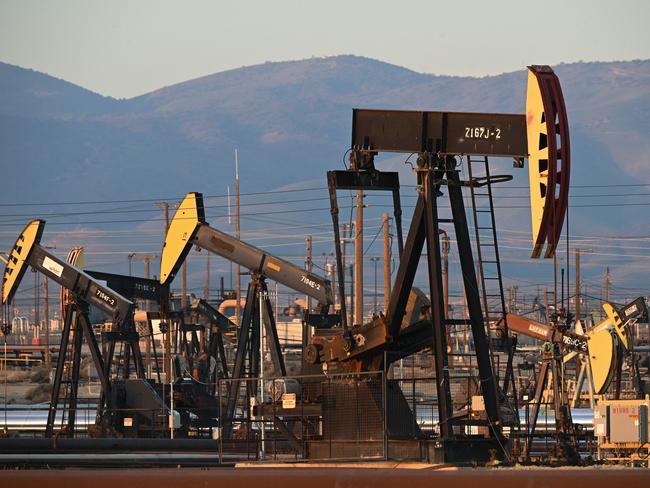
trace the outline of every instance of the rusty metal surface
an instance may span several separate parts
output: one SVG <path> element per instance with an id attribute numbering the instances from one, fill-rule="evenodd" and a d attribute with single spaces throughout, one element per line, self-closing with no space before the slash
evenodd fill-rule
<path id="1" fill-rule="evenodd" d="M 364 109 L 353 109 L 352 136 L 351 147 L 364 150 L 414 153 L 431 152 L 446 154 L 470 154 L 498 156 L 526 157 L 528 153 L 526 133 L 525 116 L 517 114 L 473 113 Z"/>
<path id="2" fill-rule="evenodd" d="M 140 488 L 159 488 L 171 486 L 175 488 L 242 487 L 323 488 L 327 487 L 384 488 L 394 488 L 398 486 L 443 488 L 447 487 L 472 486 L 508 488 L 537 487 L 557 488 L 583 486 L 591 488 L 626 486 L 626 488 L 647 487 L 650 482 L 650 469 L 605 469 L 596 467 L 579 469 L 476 469 L 440 470 L 435 467 L 420 469 L 397 469 L 375 468 L 357 469 L 345 467 L 323 468 L 319 467 L 301 469 L 293 466 L 288 468 L 147 469 L 5 471 L 2 476 L 4 486 L 15 488 L 41 486 L 51 488 L 73 488 L 77 487 L 112 488 L 119 486 L 136 486 Z"/>

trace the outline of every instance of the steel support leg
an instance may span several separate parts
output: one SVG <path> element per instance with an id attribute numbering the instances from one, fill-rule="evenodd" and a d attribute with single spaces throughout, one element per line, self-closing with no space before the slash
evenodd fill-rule
<path id="1" fill-rule="evenodd" d="M 239 333 L 234 367 L 230 384 L 224 418 L 222 418 L 223 434 L 226 439 L 230 438 L 232 434 L 232 423 L 239 394 L 240 383 L 243 376 L 246 356 L 247 356 L 250 337 L 250 329 L 252 325 L 255 303 L 255 293 L 256 283 L 252 279 L 248 286 L 246 301 L 243 313 L 242 321 Z"/>
<path id="2" fill-rule="evenodd" d="M 525 453 L 526 459 L 530 459 L 530 453 L 535 432 L 540 408 L 542 401 L 543 394 L 548 378 L 549 360 L 544 360 L 538 377 L 535 391 L 533 399 L 533 406 L 532 417 L 529 422 L 529 429 L 526 442 Z"/>
<path id="3" fill-rule="evenodd" d="M 80 310 L 79 307 L 75 315 L 74 340 L 73 350 L 72 367 L 70 382 L 70 393 L 68 407 L 69 411 L 68 415 L 67 424 L 68 431 L 73 438 L 74 436 L 77 405 L 78 388 L 79 380 L 83 332 L 79 317 L 84 314 L 86 310 Z"/>
<path id="4" fill-rule="evenodd" d="M 438 229 L 438 220 L 437 201 L 433 170 L 428 170 L 424 178 L 425 219 L 424 220 L 426 236 L 427 250 L 428 273 L 432 312 L 434 362 L 436 374 L 436 385 L 438 402 L 440 435 L 443 440 L 453 437 L 453 429 L 449 422 L 452 412 L 446 340 L 446 325 L 443 302 L 441 264 L 441 256 Z"/>
<path id="5" fill-rule="evenodd" d="M 66 306 L 66 316 L 62 333 L 61 340 L 55 373 L 46 427 L 45 438 L 52 438 L 53 432 L 60 395 L 60 389 L 64 371 L 71 327 L 71 323 L 76 312 L 73 305 Z"/>
<path id="6" fill-rule="evenodd" d="M 339 214 L 339 210 L 337 200 L 336 177 L 335 172 L 327 172 L 328 185 L 330 200 L 330 209 L 333 227 L 336 263 L 338 283 L 338 287 L 340 310 L 343 333 L 347 333 L 348 329 L 345 295 L 345 272 L 340 243 Z"/>
<path id="7" fill-rule="evenodd" d="M 475 271 L 467 220 L 463 200 L 462 190 L 458 173 L 454 166 L 454 159 L 446 160 L 447 167 L 446 171 L 448 184 L 448 189 L 463 279 L 475 348 L 480 379 L 481 392 L 484 398 L 486 413 L 490 422 L 493 434 L 501 437 L 501 424 L 498 410 L 497 391 L 496 381 L 490 359 L 489 345 L 482 313 L 477 279 Z"/>
<path id="8" fill-rule="evenodd" d="M 269 298 L 267 287 L 265 281 L 262 281 L 261 286 L 261 290 L 264 295 L 264 322 L 266 334 L 269 339 L 271 357 L 274 367 L 276 375 L 286 376 L 286 369 L 282 353 L 276 326 L 272 305 Z"/>

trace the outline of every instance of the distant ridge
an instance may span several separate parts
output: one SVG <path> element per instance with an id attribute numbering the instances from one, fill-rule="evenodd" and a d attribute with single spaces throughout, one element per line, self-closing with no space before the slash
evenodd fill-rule
<path id="1" fill-rule="evenodd" d="M 163 88 L 132 99 L 116 100 L 41 73 L 0 62 L 0 158 L 3 174 L 13 184 L 3 187 L 2 201 L 36 199 L 46 201 L 111 198 L 118 194 L 144 197 L 183 194 L 186 190 L 205 189 L 206 182 L 223 189 L 225 176 L 232 177 L 232 154 L 237 147 L 243 160 L 242 177 L 251 190 L 276 187 L 324 177 L 324 170 L 339 165 L 348 145 L 352 107 L 379 107 L 413 109 L 517 112 L 524 110 L 525 70 L 480 78 L 423 74 L 369 58 L 347 55 L 285 62 L 271 62 L 217 73 Z M 650 182 L 650 60 L 564 64 L 556 67 L 564 88 L 571 126 L 574 155 L 574 182 L 631 181 Z"/>

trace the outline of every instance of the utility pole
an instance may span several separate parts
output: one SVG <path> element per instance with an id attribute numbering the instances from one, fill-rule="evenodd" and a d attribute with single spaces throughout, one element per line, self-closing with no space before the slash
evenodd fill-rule
<path id="1" fill-rule="evenodd" d="M 442 249 L 443 261 L 442 265 L 443 281 L 443 288 L 444 310 L 444 316 L 447 320 L 449 317 L 449 286 L 448 259 L 450 247 L 450 242 L 448 234 L 444 231 L 440 231 L 443 235 L 442 242 Z M 449 338 L 448 344 L 451 344 L 450 337 Z M 446 329 L 449 331 L 449 328 Z"/>
<path id="2" fill-rule="evenodd" d="M 336 263 L 326 263 L 326 276 L 329 274 L 331 283 L 332 290 L 336 290 Z M 337 295 L 338 294 L 334 293 L 334 301 L 333 305 L 335 311 L 337 308 Z"/>
<path id="3" fill-rule="evenodd" d="M 347 238 L 347 224 L 343 223 L 342 226 L 342 260 L 343 270 L 342 274 L 343 278 L 342 288 L 344 291 L 344 295 L 346 290 L 345 286 L 346 268 L 346 260 Z M 352 306 L 348 307 L 346 301 L 346 315 L 348 315 L 347 320 L 348 324 L 352 324 L 351 315 Z M 345 296 L 339 298 L 344 301 L 347 300 Z"/>
<path id="4" fill-rule="evenodd" d="M 308 272 L 311 272 L 313 263 L 312 252 L 312 236 L 306 236 L 306 250 L 305 267 Z M 312 335 L 312 331 L 310 326 L 308 326 L 303 328 L 303 350 L 311 343 Z M 305 312 L 309 313 L 311 309 L 311 297 L 306 295 L 307 311 Z"/>
<path id="5" fill-rule="evenodd" d="M 449 297 L 448 288 L 449 284 L 448 275 L 449 238 L 445 230 L 439 229 L 439 234 L 443 234 L 442 243 L 442 259 L 443 257 L 442 266 L 443 290 L 443 312 L 445 320 L 449 319 L 449 303 L 448 301 Z M 453 343 L 451 335 L 451 327 L 445 327 L 447 350 L 448 354 L 452 352 L 452 347 Z"/>
<path id="6" fill-rule="evenodd" d="M 151 356 L 151 344 L 154 339 L 153 335 L 150 336 L 146 342 L 145 351 L 146 366 L 148 374 L 150 374 Z M 145 278 L 150 279 L 150 255 L 146 254 L 144 258 L 145 266 Z M 146 299 L 145 304 L 145 310 L 148 311 L 150 310 L 150 301 Z M 148 328 L 147 335 L 150 335 L 151 328 Z"/>
<path id="7" fill-rule="evenodd" d="M 150 278 L 150 267 L 151 259 L 159 259 L 160 255 L 156 254 L 148 253 L 138 255 L 137 253 L 132 253 L 131 259 L 137 261 L 144 261 L 144 277 L 148 279 Z M 150 301 L 148 300 L 144 300 L 144 307 L 146 311 L 151 311 Z"/>
<path id="8" fill-rule="evenodd" d="M 363 324 L 363 237 L 363 190 L 357 190 L 357 210 L 356 215 L 355 242 L 355 307 L 354 309 L 355 313 L 354 324 L 359 325 Z"/>
<path id="9" fill-rule="evenodd" d="M 171 355 L 171 322 L 166 316 L 167 322 L 167 331 L 163 335 L 163 370 L 166 379 L 170 379 L 171 367 L 170 369 Z M 156 207 L 164 209 L 164 237 L 165 239 L 169 228 L 169 208 L 170 206 L 168 202 L 160 202 L 155 204 Z M 165 310 L 170 304 L 164 304 Z M 170 358 L 170 361 L 165 361 L 165 357 Z M 150 338 L 153 342 L 154 337 Z M 163 391 L 163 398 L 164 396 L 164 389 Z"/>
<path id="10" fill-rule="evenodd" d="M 306 249 L 305 268 L 308 272 L 312 271 L 313 264 L 312 245 L 312 236 L 306 236 L 305 240 L 306 242 Z M 311 297 L 307 295 L 306 298 L 307 307 L 307 311 L 311 311 Z"/>
<path id="11" fill-rule="evenodd" d="M 35 309 L 34 313 L 34 317 L 35 329 L 37 335 L 40 324 L 40 285 L 38 278 L 39 276 L 35 269 L 33 269 L 35 279 L 34 282 L 35 287 L 34 304 Z"/>
<path id="12" fill-rule="evenodd" d="M 610 273 L 609 268 L 607 265 L 605 272 L 605 281 L 604 285 L 605 291 L 605 302 L 609 302 L 609 295 L 610 277 Z"/>
<path id="13" fill-rule="evenodd" d="M 129 276 L 132 276 L 132 261 L 136 253 L 135 252 L 131 252 L 130 254 L 129 252 L 127 256 L 128 260 L 128 270 Z"/>
<path id="14" fill-rule="evenodd" d="M 384 239 L 383 246 L 383 257 L 384 265 L 383 269 L 384 287 L 384 304 L 383 309 L 385 314 L 387 313 L 389 301 L 390 301 L 391 287 L 391 278 L 390 274 L 391 260 L 391 255 L 389 225 L 389 218 L 388 213 L 383 213 L 383 235 Z"/>
<path id="15" fill-rule="evenodd" d="M 44 276 L 44 294 L 45 334 L 45 361 L 48 368 L 50 364 L 50 358 L 49 335 L 50 330 L 49 313 L 49 299 L 48 280 L 47 276 Z"/>
<path id="16" fill-rule="evenodd" d="M 141 255 L 137 255 L 134 252 L 132 259 L 135 259 L 137 261 L 144 261 L 144 277 L 148 279 L 150 278 L 150 267 L 151 259 L 158 259 L 161 257 L 157 254 L 146 253 Z M 152 335 L 146 342 L 145 351 L 145 362 L 148 372 L 151 364 L 151 342 L 155 339 Z M 151 300 L 143 300 L 144 308 L 147 312 L 151 310 Z M 147 337 L 150 333 L 150 330 L 147 330 Z"/>
<path id="17" fill-rule="evenodd" d="M 205 279 L 204 292 L 204 298 L 207 302 L 209 299 L 210 277 L 210 264 L 211 254 L 206 252 L 207 256 L 206 273 Z"/>
<path id="18" fill-rule="evenodd" d="M 374 281 L 373 304 L 373 314 L 377 314 L 377 297 L 378 295 L 377 290 L 378 292 L 377 285 L 377 263 L 380 259 L 380 257 L 376 256 L 370 258 L 374 265 Z"/>
<path id="19" fill-rule="evenodd" d="M 356 263 L 351 262 L 349 267 L 350 279 L 350 290 L 349 294 L 350 298 L 350 315 L 348 323 L 353 325 L 354 321 L 355 297 L 355 271 Z M 353 236 L 353 230 L 355 225 L 353 221 L 348 228 L 349 238 L 350 242 L 352 242 Z"/>
<path id="20" fill-rule="evenodd" d="M 589 253 L 594 252 L 590 249 L 580 249 L 576 248 L 575 251 L 576 285 L 575 286 L 575 321 L 580 320 L 581 316 L 581 270 L 580 268 L 581 264 L 580 260 L 581 254 L 585 253 Z"/>
<path id="21" fill-rule="evenodd" d="M 237 239 L 241 239 L 240 214 L 240 192 L 239 183 L 238 160 L 238 152 L 235 148 L 235 168 L 236 172 L 235 191 L 236 221 L 236 235 Z M 240 307 L 241 293 L 241 271 L 240 266 L 238 263 L 236 266 L 236 322 L 238 327 L 240 323 L 241 305 Z"/>
<path id="22" fill-rule="evenodd" d="M 162 208 L 164 212 L 164 233 L 166 238 L 166 234 L 169 227 L 169 208 L 170 206 L 168 202 L 157 202 L 159 203 L 155 203 L 155 207 Z"/>

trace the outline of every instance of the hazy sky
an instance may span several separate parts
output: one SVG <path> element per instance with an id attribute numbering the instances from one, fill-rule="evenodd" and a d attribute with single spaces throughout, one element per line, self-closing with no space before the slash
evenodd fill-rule
<path id="1" fill-rule="evenodd" d="M 555 64 L 561 62 L 650 58 L 650 0 L 644 0 L 445 0 L 296 1 L 282 0 L 255 1 L 71 0 L 0 0 L 0 60 L 51 74 L 103 94 L 118 97 L 130 97 L 198 76 L 257 63 L 342 54 L 354 54 L 378 59 L 422 72 L 441 74 L 474 75 L 496 74 L 521 68 L 528 64 Z"/>

